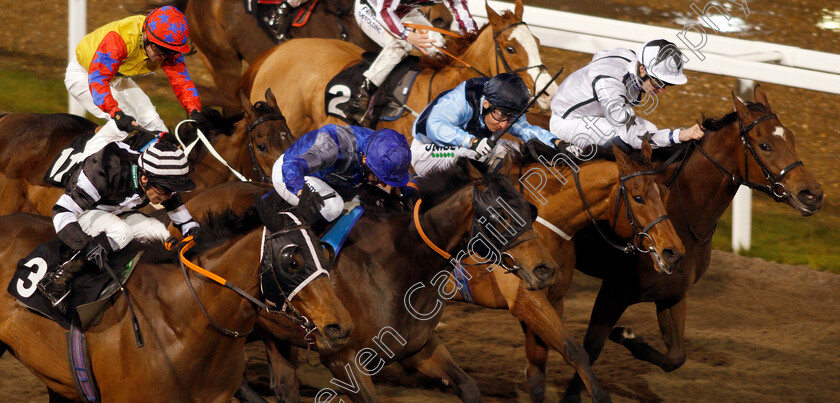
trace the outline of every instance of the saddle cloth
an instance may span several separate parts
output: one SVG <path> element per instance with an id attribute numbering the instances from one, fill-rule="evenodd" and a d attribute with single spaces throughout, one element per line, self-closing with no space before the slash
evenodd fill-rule
<path id="1" fill-rule="evenodd" d="M 392 121 L 402 117 L 405 112 L 405 102 L 409 95 L 412 84 L 422 68 L 419 57 L 413 56 L 408 56 L 394 68 L 384 83 L 380 86 L 372 97 L 373 109 L 373 117 L 370 126 L 374 128 L 379 120 Z M 326 114 L 340 119 L 349 124 L 357 124 L 346 117 L 342 108 L 352 97 L 352 89 L 359 88 L 364 79 L 363 74 L 376 57 L 376 53 L 367 52 L 362 55 L 362 61 L 345 69 L 338 74 L 328 83 L 325 93 L 325 102 Z"/>
<path id="2" fill-rule="evenodd" d="M 84 329 L 91 325 L 109 297 L 119 289 L 116 285 L 109 287 L 113 282 L 108 273 L 100 270 L 95 264 L 88 262 L 82 272 L 76 274 L 70 284 L 71 291 L 66 300 L 67 306 L 66 315 L 54 307 L 51 302 L 37 289 L 37 284 L 46 274 L 55 270 L 72 256 L 75 252 L 56 237 L 35 248 L 30 254 L 19 261 L 15 272 L 6 290 L 28 308 L 55 321 L 69 331 L 72 323 Z M 139 258 L 138 248 L 134 243 L 109 257 L 109 264 L 115 273 L 123 282 L 127 281 L 132 268 Z"/>

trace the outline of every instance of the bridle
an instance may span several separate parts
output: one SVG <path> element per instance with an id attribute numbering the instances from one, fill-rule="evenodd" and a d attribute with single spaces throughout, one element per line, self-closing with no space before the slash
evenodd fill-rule
<path id="1" fill-rule="evenodd" d="M 642 226 L 638 218 L 631 207 L 629 195 L 626 188 L 626 181 L 638 176 L 649 175 L 657 175 L 659 171 L 651 170 L 639 171 L 624 175 L 619 177 L 619 185 L 614 214 L 613 225 L 613 230 L 615 230 L 621 200 L 625 205 L 625 215 L 632 227 L 634 232 L 633 241 L 624 246 L 618 244 L 614 242 L 601 231 L 586 199 L 582 188 L 579 176 L 578 171 L 572 170 L 578 192 L 583 205 L 593 224 L 603 239 L 608 242 L 611 246 L 625 253 L 629 253 L 635 251 L 642 253 L 647 253 L 655 250 L 655 242 L 653 238 L 648 232 L 657 224 L 666 220 L 670 220 L 669 214 L 663 214 L 646 225 Z M 644 239 L 648 239 L 650 243 L 648 249 L 643 248 L 643 243 Z"/>
<path id="2" fill-rule="evenodd" d="M 495 49 L 495 59 L 496 71 L 500 73 L 499 64 L 500 59 L 505 69 L 505 72 L 514 74 L 536 68 L 540 71 L 537 77 L 538 78 L 542 71 L 548 71 L 547 67 L 543 64 L 528 66 L 517 69 L 512 69 L 502 52 L 498 39 L 501 34 L 507 30 L 515 27 L 519 25 L 527 25 L 524 21 L 519 21 L 510 24 L 498 31 L 495 31 L 493 36 Z M 534 87 L 533 91 L 537 92 L 536 85 L 536 79 L 534 79 Z"/>
<path id="3" fill-rule="evenodd" d="M 760 117 L 745 127 L 742 119 L 739 117 L 738 121 L 741 141 L 743 146 L 744 156 L 744 179 L 740 178 L 728 170 L 715 160 L 698 144 L 697 149 L 711 162 L 720 170 L 731 177 L 734 183 L 746 186 L 752 189 L 758 190 L 772 197 L 777 201 L 782 201 L 789 195 L 785 186 L 781 182 L 787 174 L 791 172 L 795 167 L 804 166 L 802 160 L 797 160 L 780 170 L 779 174 L 773 175 L 755 151 L 751 140 L 747 134 L 760 123 L 767 120 L 777 118 L 776 114 L 771 113 Z M 749 155 L 751 154 L 761 169 L 768 184 L 760 184 L 749 180 Z"/>
<path id="4" fill-rule="evenodd" d="M 254 167 L 254 176 L 261 182 L 271 183 L 271 177 L 265 174 L 265 173 L 260 166 L 257 161 L 253 144 L 253 138 L 250 133 L 259 125 L 265 122 L 279 120 L 286 121 L 285 117 L 281 114 L 277 113 L 272 113 L 257 118 L 248 126 L 247 131 L 249 138 L 248 148 L 250 157 Z"/>

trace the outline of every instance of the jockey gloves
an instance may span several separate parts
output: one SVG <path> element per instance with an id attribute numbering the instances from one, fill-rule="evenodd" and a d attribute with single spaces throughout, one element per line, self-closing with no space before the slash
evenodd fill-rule
<path id="1" fill-rule="evenodd" d="M 483 93 L 487 101 L 502 112 L 509 115 L 515 115 L 524 110 L 527 106 L 531 96 L 530 91 L 522 79 L 517 75 L 510 73 L 501 73 L 488 80 L 484 85 Z"/>
<path id="2" fill-rule="evenodd" d="M 148 40 L 164 48 L 180 53 L 188 53 L 190 49 L 188 42 L 189 36 L 189 31 L 185 16 L 178 10 L 171 6 L 164 6 L 153 10 L 146 18 L 144 25 L 144 32 Z"/>
<path id="3" fill-rule="evenodd" d="M 143 170 L 143 174 L 148 178 L 150 182 L 173 192 L 187 192 L 195 189 L 195 183 L 189 178 L 189 167 L 187 158 L 183 151 L 177 146 L 170 143 L 158 141 L 147 148 L 141 155 L 138 160 L 138 166 Z"/>
<path id="4" fill-rule="evenodd" d="M 668 41 L 663 39 L 655 39 L 644 44 L 637 50 L 636 55 L 639 63 L 644 66 L 648 75 L 666 84 L 677 85 L 685 84 L 687 79 L 683 72 L 684 56 L 674 43 Z"/>
<path id="5" fill-rule="evenodd" d="M 387 185 L 395 187 L 404 187 L 409 180 L 409 169 L 411 161 L 411 154 L 409 146 L 404 136 L 396 131 L 389 129 L 380 129 L 371 136 L 365 149 L 365 153 L 367 160 L 366 164 L 376 177 Z"/>

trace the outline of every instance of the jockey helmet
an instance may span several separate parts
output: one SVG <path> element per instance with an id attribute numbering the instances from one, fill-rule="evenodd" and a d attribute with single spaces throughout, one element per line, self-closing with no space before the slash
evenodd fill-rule
<path id="1" fill-rule="evenodd" d="M 154 9 L 146 18 L 144 22 L 144 32 L 148 40 L 164 48 L 181 53 L 187 53 L 190 49 L 188 42 L 189 34 L 186 18 L 179 10 L 171 6 L 165 6 Z"/>
<path id="2" fill-rule="evenodd" d="M 677 48 L 675 44 L 664 39 L 655 39 L 648 42 L 639 47 L 636 53 L 638 62 L 645 67 L 648 75 L 661 81 L 667 84 L 676 85 L 686 84 L 687 78 L 683 73 L 684 57 L 681 51 Z"/>
<path id="3" fill-rule="evenodd" d="M 196 186 L 189 176 L 189 167 L 187 158 L 184 152 L 177 146 L 171 143 L 158 141 L 145 149 L 138 159 L 138 166 L 151 183 L 157 185 L 174 192 L 187 192 L 193 190 Z"/>
<path id="4" fill-rule="evenodd" d="M 527 107 L 531 96 L 530 91 L 524 82 L 518 75 L 510 73 L 501 73 L 488 80 L 484 85 L 483 92 L 486 100 L 496 108 L 505 113 L 512 115 L 517 114 L 522 111 Z"/>
<path id="5" fill-rule="evenodd" d="M 387 185 L 398 187 L 405 186 L 409 179 L 409 169 L 411 161 L 411 154 L 409 146 L 404 136 L 396 131 L 389 129 L 380 129 L 372 134 L 365 148 L 365 154 L 367 159 L 366 164 L 376 177 Z"/>

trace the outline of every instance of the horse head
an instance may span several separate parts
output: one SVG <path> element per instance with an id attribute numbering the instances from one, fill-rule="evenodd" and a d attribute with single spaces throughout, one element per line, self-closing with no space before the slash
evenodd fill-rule
<path id="1" fill-rule="evenodd" d="M 616 212 L 610 218 L 617 234 L 623 238 L 632 238 L 636 250 L 642 253 L 652 253 L 653 260 L 660 271 L 669 274 L 673 271 L 685 252 L 685 248 L 671 221 L 668 216 L 664 199 L 668 196 L 667 188 L 657 180 L 657 172 L 651 169 L 650 161 L 652 150 L 648 141 L 643 141 L 641 152 L 634 152 L 631 156 L 614 143 L 613 150 L 619 170 L 618 196 L 612 199 L 616 204 L 612 210 Z"/>
<path id="2" fill-rule="evenodd" d="M 539 243 L 532 225 L 537 216 L 536 207 L 525 200 L 503 173 L 483 173 L 466 159 L 462 159 L 443 177 L 436 175 L 419 179 L 421 196 L 427 198 L 446 197 L 438 202 L 429 201 L 436 206 L 429 210 L 433 215 L 438 212 L 459 212 L 458 217 L 452 219 L 468 222 L 469 238 L 454 256 L 454 260 L 468 264 L 488 265 L 488 270 L 502 269 L 515 274 L 523 280 L 529 290 L 543 289 L 549 286 L 558 265 Z M 448 186 L 460 186 L 457 191 L 447 193 L 428 185 L 428 181 L 449 181 Z M 507 159 L 499 171 L 507 172 L 512 164 Z"/>
<path id="3" fill-rule="evenodd" d="M 496 74 L 503 72 L 511 72 L 519 75 L 532 90 L 532 96 L 550 83 L 551 75 L 543 63 L 539 51 L 539 39 L 532 34 L 528 26 L 522 19 L 524 8 L 521 0 L 517 0 L 513 13 L 506 11 L 500 15 L 486 4 L 486 10 L 491 30 L 482 33 L 486 35 L 492 34 L 495 57 L 495 70 Z M 557 88 L 557 83 L 551 82 L 544 94 L 535 102 L 542 111 L 548 111 L 550 100 Z"/>
<path id="4" fill-rule="evenodd" d="M 292 143 L 294 139 L 283 115 L 279 108 L 275 97 L 269 87 L 265 94 L 266 101 L 259 101 L 252 105 L 244 93 L 240 92 L 240 101 L 245 113 L 244 123 L 243 127 L 247 130 L 249 137 L 248 151 L 254 167 L 254 172 L 256 179 L 266 182 L 270 182 L 272 166 Z"/>
<path id="5" fill-rule="evenodd" d="M 778 201 L 782 201 L 798 210 L 804 216 L 812 215 L 819 211 L 822 205 L 823 191 L 820 184 L 804 166 L 798 156 L 793 132 L 782 124 L 772 109 L 765 92 L 758 84 L 753 92 L 757 103 L 746 105 L 737 98 L 733 91 L 732 96 L 738 118 L 738 127 L 743 145 L 745 161 L 736 168 L 744 184 L 765 192 Z"/>

